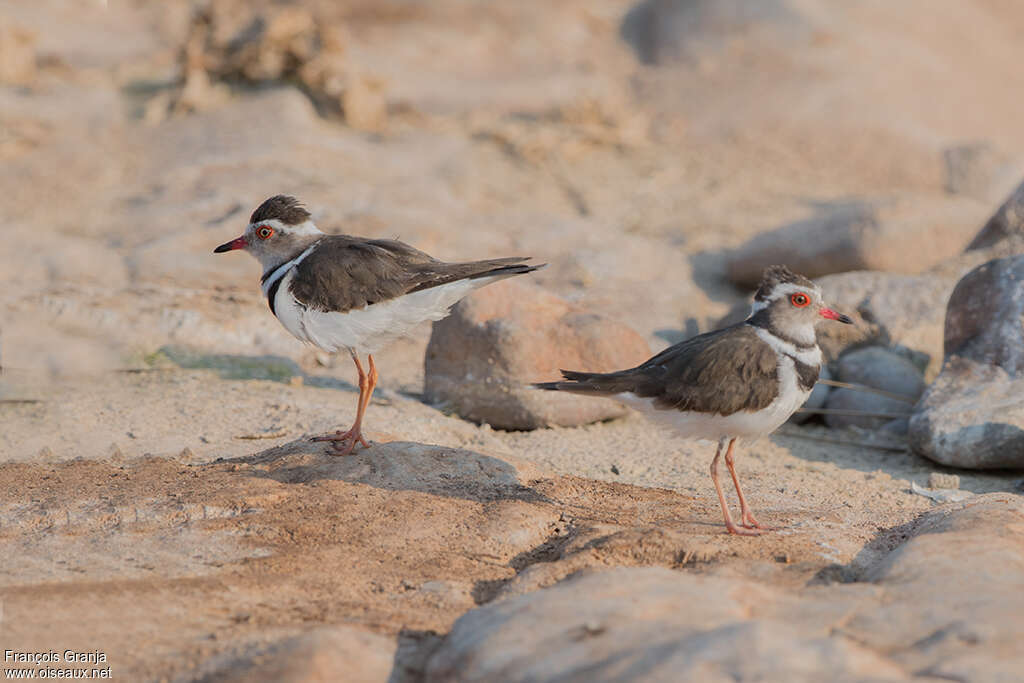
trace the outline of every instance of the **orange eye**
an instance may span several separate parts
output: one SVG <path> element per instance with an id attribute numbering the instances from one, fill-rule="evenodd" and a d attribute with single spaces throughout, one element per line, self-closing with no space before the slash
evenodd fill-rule
<path id="1" fill-rule="evenodd" d="M 796 293 L 791 296 L 791 301 L 792 305 L 799 308 L 806 307 L 810 303 L 810 299 L 806 294 L 800 293 Z"/>
<path id="2" fill-rule="evenodd" d="M 274 230 L 268 226 L 261 226 L 257 231 L 258 237 L 264 240 L 270 238 L 274 234 Z"/>

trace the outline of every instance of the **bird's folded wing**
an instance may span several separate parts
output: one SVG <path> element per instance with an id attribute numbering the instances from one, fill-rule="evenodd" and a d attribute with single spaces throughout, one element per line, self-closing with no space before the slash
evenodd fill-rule
<path id="1" fill-rule="evenodd" d="M 670 347 L 636 368 L 606 374 L 563 372 L 567 381 L 556 383 L 558 389 L 593 394 L 612 395 L 626 393 L 651 400 L 656 408 L 730 415 L 741 410 L 760 410 L 771 404 L 778 394 L 778 357 L 774 350 L 760 339 L 750 326 L 742 324 L 695 337 Z"/>
<path id="2" fill-rule="evenodd" d="M 390 300 L 412 292 L 434 287 L 458 280 L 484 276 L 527 260 L 523 258 L 497 259 L 467 263 L 445 263 L 399 241 L 366 239 L 339 235 L 325 237 L 313 252 L 296 266 L 289 290 L 297 301 L 314 310 L 343 312 Z"/>

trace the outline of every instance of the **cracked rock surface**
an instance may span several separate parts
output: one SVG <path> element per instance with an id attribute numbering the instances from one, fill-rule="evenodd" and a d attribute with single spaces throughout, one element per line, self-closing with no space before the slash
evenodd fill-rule
<path id="1" fill-rule="evenodd" d="M 501 2 L 372 0 L 85 2 L 0 0 L 0 646 L 22 652 L 103 651 L 116 681 L 421 680 L 500 675 L 601 679 L 631 672 L 715 680 L 981 680 L 1019 677 L 1020 471 L 951 469 L 910 452 L 903 434 L 828 428 L 816 418 L 739 449 L 736 464 L 755 514 L 778 531 L 758 538 L 728 537 L 707 471 L 714 448 L 656 428 L 633 413 L 581 426 L 504 431 L 458 418 L 424 396 L 429 324 L 375 356 L 382 378 L 363 425 L 372 447 L 341 459 L 307 438 L 346 427 L 354 420 L 356 392 L 352 363 L 298 344 L 268 312 L 255 260 L 211 249 L 241 233 L 253 208 L 272 193 L 296 194 L 325 231 L 402 240 L 445 261 L 525 255 L 550 265 L 522 280 L 569 311 L 588 311 L 633 336 L 581 321 L 572 353 L 546 341 L 518 366 L 524 375 L 582 362 L 624 363 L 710 328 L 734 306 L 749 312 L 749 293 L 729 282 L 729 256 L 780 225 L 799 228 L 783 255 L 835 253 L 835 242 L 809 242 L 847 206 L 869 206 L 879 228 L 858 257 L 828 266 L 885 269 L 822 276 L 831 303 L 859 321 L 830 327 L 823 344 L 830 360 L 863 343 L 895 349 L 933 380 L 942 362 L 945 301 L 967 269 L 1019 251 L 1019 191 L 997 206 L 1020 180 L 1024 146 L 1020 59 L 1024 9 L 1012 3 L 844 3 L 815 0 L 521 0 Z M 973 250 L 919 273 L 959 243 L 974 210 L 998 216 Z M 590 417 L 612 418 L 621 411 L 580 403 Z M 623 355 L 597 358 L 602 338 Z M 448 335 L 445 354 L 469 353 Z"/>

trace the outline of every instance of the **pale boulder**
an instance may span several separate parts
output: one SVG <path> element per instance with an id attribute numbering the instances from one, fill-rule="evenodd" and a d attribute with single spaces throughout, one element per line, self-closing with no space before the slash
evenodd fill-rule
<path id="1" fill-rule="evenodd" d="M 809 278 L 842 272 L 864 270 L 906 273 L 919 273 L 960 253 L 971 239 L 986 214 L 985 203 L 962 196 L 920 197 L 908 196 L 886 201 L 841 204 L 812 217 L 761 234 L 727 254 L 727 273 L 731 281 L 741 286 L 756 287 L 765 267 L 781 262 Z"/>
<path id="2" fill-rule="evenodd" d="M 613 401 L 533 389 L 530 383 L 559 379 L 559 368 L 603 372 L 633 367 L 651 356 L 646 340 L 628 326 L 585 310 L 531 283 L 511 280 L 481 289 L 457 305 L 450 316 L 434 324 L 425 359 L 425 393 L 428 401 L 438 403 L 466 419 L 504 429 L 532 429 L 549 426 L 574 426 L 625 415 L 625 408 Z"/>

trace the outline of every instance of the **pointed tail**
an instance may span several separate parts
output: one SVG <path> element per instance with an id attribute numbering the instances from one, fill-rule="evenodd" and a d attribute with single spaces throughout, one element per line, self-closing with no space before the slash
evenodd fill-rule
<path id="1" fill-rule="evenodd" d="M 610 396 L 621 392 L 626 389 L 620 385 L 615 373 L 606 374 L 600 373 L 592 373 L 564 370 L 559 370 L 565 379 L 561 381 L 532 383 L 533 388 L 552 391 L 561 391 L 585 395 L 600 396 Z"/>

